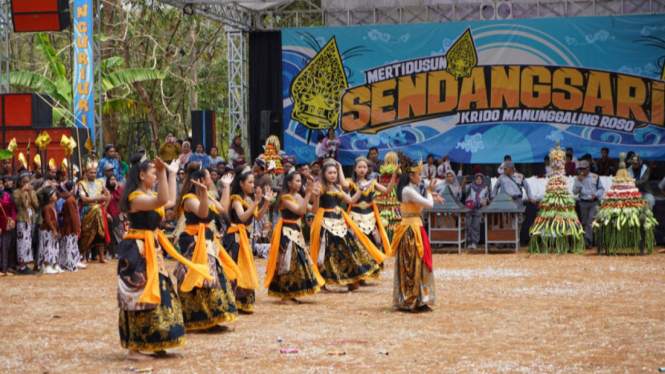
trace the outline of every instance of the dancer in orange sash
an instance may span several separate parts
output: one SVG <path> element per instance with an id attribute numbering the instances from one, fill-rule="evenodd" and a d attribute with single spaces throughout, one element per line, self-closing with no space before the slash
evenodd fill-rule
<path id="1" fill-rule="evenodd" d="M 318 199 L 320 192 L 319 186 L 311 179 L 305 190 L 305 197 L 303 198 L 298 194 L 302 184 L 301 175 L 292 169 L 284 179 L 281 191 L 276 201 L 276 209 L 280 211 L 281 217 L 274 229 L 273 233 L 265 283 L 269 296 L 280 298 L 289 303 L 299 303 L 295 298 L 314 294 L 320 291 L 320 286 L 324 285 L 323 279 L 314 267 L 307 253 L 305 242 L 299 223 L 300 218 L 308 211 L 312 211 L 311 199 Z"/>

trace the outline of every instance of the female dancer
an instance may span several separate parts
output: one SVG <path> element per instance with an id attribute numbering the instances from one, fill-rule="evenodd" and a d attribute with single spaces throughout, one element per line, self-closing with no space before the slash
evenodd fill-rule
<path id="1" fill-rule="evenodd" d="M 341 165 L 332 159 L 327 159 L 324 163 L 322 171 L 323 190 L 320 199 L 315 200 L 313 210 L 317 210 L 311 229 L 311 240 L 310 255 L 325 282 L 347 286 L 350 291 L 357 289 L 361 280 L 377 278 L 379 266 L 386 257 L 361 231 L 358 227 L 340 207 L 342 201 L 348 204 L 355 204 L 363 193 L 359 188 L 352 197 L 343 192 L 338 182 L 338 175 L 342 175 Z"/>
<path id="2" fill-rule="evenodd" d="M 391 252 L 396 253 L 393 300 L 393 306 L 400 310 L 421 311 L 427 311 L 431 310 L 427 304 L 435 304 L 434 278 L 432 272 L 432 259 L 431 248 L 427 234 L 422 225 L 421 215 L 422 209 L 433 207 L 433 200 L 443 204 L 443 199 L 433 192 L 438 181 L 434 178 L 428 186 L 424 197 L 420 192 L 422 162 L 416 165 L 409 157 L 402 152 L 398 152 L 403 173 L 399 180 L 397 187 L 397 198 L 401 203 L 402 221 L 396 228 L 392 243 Z"/>
<path id="3" fill-rule="evenodd" d="M 313 195 L 316 200 L 321 191 L 312 180 L 305 189 L 305 198 L 301 197 L 299 193 L 302 184 L 301 175 L 292 169 L 284 179 L 281 191 L 277 199 L 275 208 L 281 211 L 281 216 L 273 232 L 265 282 L 264 286 L 268 289 L 268 296 L 280 298 L 285 302 L 295 304 L 300 303 L 294 298 L 316 294 L 324 283 L 323 279 L 315 268 L 307 255 L 304 237 L 298 221 L 307 211 L 311 211 L 310 201 Z"/>
<path id="4" fill-rule="evenodd" d="M 344 179 L 342 174 L 341 183 L 342 187 L 354 192 L 361 191 L 361 195 L 358 203 L 349 205 L 348 213 L 350 217 L 367 237 L 379 248 L 385 253 L 390 253 L 390 243 L 385 229 L 382 223 L 377 206 L 374 202 L 374 198 L 377 191 L 383 194 L 390 194 L 394 186 L 398 168 L 395 168 L 388 186 L 384 186 L 378 183 L 374 180 L 369 181 L 365 178 L 368 172 L 368 165 L 367 158 L 361 156 L 356 158 L 354 169 L 354 173 L 351 179 Z"/>
<path id="5" fill-rule="evenodd" d="M 187 167 L 187 176 L 175 208 L 176 215 L 184 215 L 186 225 L 183 232 L 179 235 L 179 247 L 182 254 L 194 263 L 206 266 L 213 281 L 206 281 L 201 277 L 183 264 L 177 264 L 174 272 L 180 288 L 180 299 L 183 311 L 186 330 L 201 330 L 216 327 L 219 323 L 235 321 L 237 317 L 237 309 L 232 287 L 228 281 L 237 278 L 239 271 L 234 262 L 223 248 L 214 234 L 214 219 L 217 214 L 226 213 L 228 205 L 230 177 L 222 178 L 223 194 L 221 203 L 210 198 L 207 191 L 212 182 L 209 172 L 198 162 L 190 162 Z M 219 326 L 220 331 L 226 328 Z"/>
<path id="6" fill-rule="evenodd" d="M 231 186 L 230 207 L 229 217 L 230 223 L 222 242 L 223 246 L 236 263 L 240 271 L 237 281 L 231 284 L 235 287 L 236 304 L 239 311 L 246 313 L 254 313 L 255 291 L 258 287 L 258 278 L 248 237 L 252 227 L 252 219 L 260 220 L 264 215 L 274 194 L 268 185 L 264 191 L 259 188 L 254 189 L 254 175 L 249 167 L 245 167 L 241 172 L 237 173 Z M 265 198 L 265 201 L 259 210 L 259 205 Z"/>
<path id="7" fill-rule="evenodd" d="M 119 332 L 123 348 L 128 349 L 128 359 L 139 360 L 149 359 L 139 351 L 155 352 L 163 355 L 165 349 L 184 345 L 186 341 L 181 305 L 166 269 L 159 245 L 155 241 L 155 235 L 163 249 L 177 260 L 193 268 L 208 280 L 212 280 L 207 267 L 191 263 L 180 255 L 173 247 L 162 231 L 158 229 L 166 207 L 172 207 L 175 202 L 175 178 L 178 162 L 173 162 L 169 168 L 168 182 L 165 169 L 168 167 L 157 157 L 153 162 L 147 161 L 140 162 L 142 155 L 138 154 L 131 159 L 132 164 L 120 202 L 120 210 L 128 214 L 130 231 L 118 245 L 119 262 L 118 273 Z M 156 196 L 151 191 L 156 181 L 160 182 Z"/>

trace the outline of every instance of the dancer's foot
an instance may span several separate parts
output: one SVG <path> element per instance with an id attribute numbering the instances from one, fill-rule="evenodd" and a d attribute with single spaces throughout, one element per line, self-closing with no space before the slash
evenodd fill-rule
<path id="1" fill-rule="evenodd" d="M 325 286 L 325 285 L 320 288 L 320 289 L 322 293 L 332 293 L 334 292 L 329 289 Z"/>
<path id="2" fill-rule="evenodd" d="M 424 306 L 417 307 L 415 311 L 418 313 L 422 313 L 431 312 L 433 311 L 433 309 L 427 305 L 422 305 Z"/>
<path id="3" fill-rule="evenodd" d="M 286 298 L 281 300 L 282 303 L 285 304 L 295 305 L 300 304 L 300 302 L 294 298 Z"/>
<path id="4" fill-rule="evenodd" d="M 355 282 L 357 283 L 347 285 L 348 291 L 351 292 L 360 288 L 360 284 L 359 282 Z"/>
<path id="5" fill-rule="evenodd" d="M 178 357 L 178 354 L 174 353 L 168 353 L 168 352 L 164 350 L 159 350 L 161 351 L 156 351 L 151 355 L 152 357 L 161 359 L 174 358 Z"/>
<path id="6" fill-rule="evenodd" d="M 127 358 L 128 360 L 137 361 L 147 361 L 152 359 L 152 357 L 144 354 L 137 350 L 128 350 Z"/>
<path id="7" fill-rule="evenodd" d="M 361 280 L 359 283 L 359 286 L 366 286 L 368 285 L 366 281 L 365 280 Z"/>
<path id="8" fill-rule="evenodd" d="M 216 325 L 204 330 L 204 332 L 209 333 L 220 333 L 231 332 L 235 330 L 235 327 L 231 327 L 226 325 Z"/>
<path id="9" fill-rule="evenodd" d="M 102 258 L 100 258 L 99 262 L 102 263 L 108 263 L 108 261 L 106 259 Z"/>

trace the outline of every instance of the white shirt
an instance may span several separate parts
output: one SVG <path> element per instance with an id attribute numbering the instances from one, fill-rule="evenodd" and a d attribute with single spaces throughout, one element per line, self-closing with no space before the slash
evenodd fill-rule
<path id="1" fill-rule="evenodd" d="M 317 158 L 325 158 L 326 154 L 323 149 L 323 142 L 319 143 L 318 143 L 315 148 L 315 153 Z"/>
<path id="2" fill-rule="evenodd" d="M 402 191 L 402 202 L 405 203 L 413 202 L 428 209 L 433 207 L 433 198 L 431 194 L 427 191 L 427 197 L 423 197 L 418 191 L 417 193 L 418 187 L 411 183 L 405 187 Z"/>
<path id="3" fill-rule="evenodd" d="M 432 164 L 433 165 L 424 164 L 421 173 L 422 178 L 428 179 L 430 180 L 436 178 L 437 172 L 436 166 Z"/>

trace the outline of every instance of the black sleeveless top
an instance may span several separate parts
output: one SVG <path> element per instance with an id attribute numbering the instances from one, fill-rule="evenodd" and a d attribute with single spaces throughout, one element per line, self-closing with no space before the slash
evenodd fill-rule
<path id="1" fill-rule="evenodd" d="M 151 211 L 141 211 L 127 214 L 129 219 L 130 223 L 129 225 L 130 229 L 143 230 L 148 230 L 153 231 L 159 228 L 160 224 L 162 220 L 162 217 L 157 211 L 153 210 Z"/>

